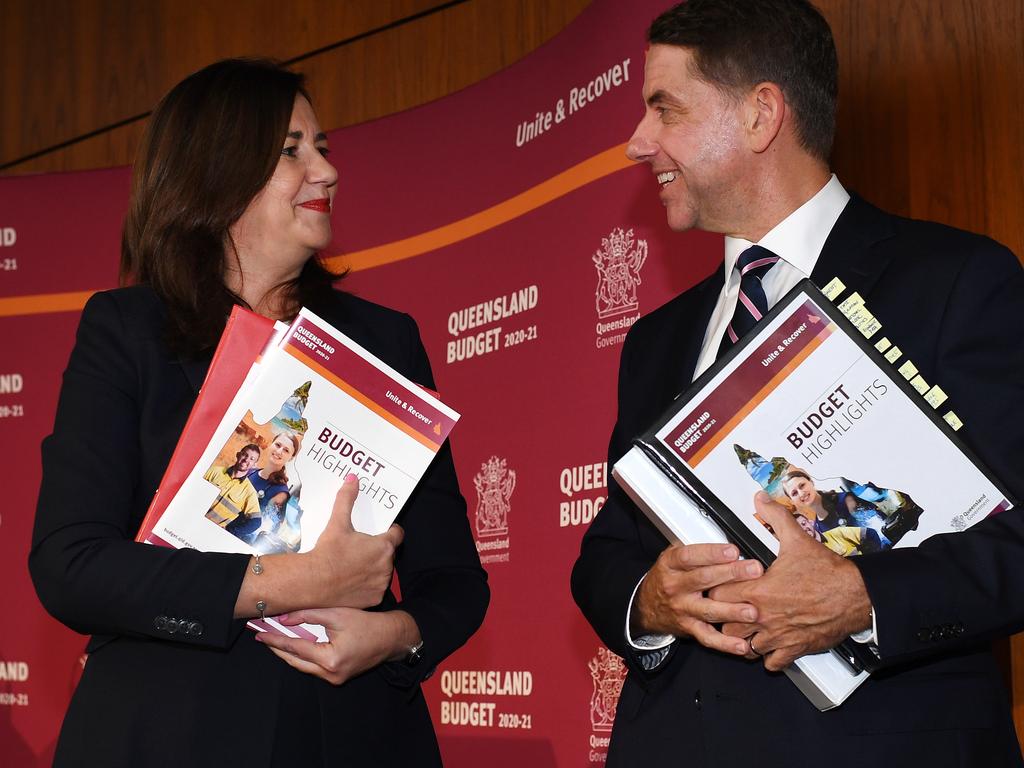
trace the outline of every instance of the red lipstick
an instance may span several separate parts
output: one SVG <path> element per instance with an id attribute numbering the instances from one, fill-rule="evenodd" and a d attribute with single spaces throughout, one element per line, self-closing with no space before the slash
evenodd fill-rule
<path id="1" fill-rule="evenodd" d="M 330 201 L 329 198 L 319 198 L 305 201 L 299 204 L 302 207 L 315 211 L 325 213 L 329 213 L 331 209 Z"/>

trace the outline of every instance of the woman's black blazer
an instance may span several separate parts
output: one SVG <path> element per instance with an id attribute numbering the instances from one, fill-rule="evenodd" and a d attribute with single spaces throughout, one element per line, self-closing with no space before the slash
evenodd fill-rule
<path id="1" fill-rule="evenodd" d="M 38 595 L 49 612 L 75 631 L 91 635 L 88 661 L 64 721 L 56 753 L 55 766 L 115 766 L 426 765 L 439 764 L 437 745 L 419 683 L 440 661 L 465 642 L 481 623 L 490 596 L 472 539 L 449 450 L 444 448 L 398 520 L 406 534 L 396 558 L 402 601 L 388 593 L 381 608 L 400 606 L 415 618 L 425 643 L 420 665 L 385 664 L 336 687 L 292 669 L 253 640 L 253 633 L 231 615 L 249 556 L 170 549 L 134 543 L 133 539 L 189 414 L 210 360 L 181 360 L 163 343 L 163 304 L 150 288 L 135 287 L 96 294 L 86 305 L 64 379 L 53 432 L 42 444 L 43 475 L 29 564 Z M 341 292 L 326 304 L 310 308 L 412 380 L 433 388 L 432 374 L 413 319 Z"/>

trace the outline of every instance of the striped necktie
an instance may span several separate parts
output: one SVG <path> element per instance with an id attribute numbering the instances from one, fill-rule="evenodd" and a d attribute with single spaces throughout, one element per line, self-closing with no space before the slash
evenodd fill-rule
<path id="1" fill-rule="evenodd" d="M 768 301 L 762 285 L 762 278 L 781 258 L 761 246 L 753 245 L 740 254 L 735 267 L 741 276 L 739 294 L 733 316 L 722 339 L 718 354 L 719 359 L 739 339 L 749 332 L 768 310 Z"/>

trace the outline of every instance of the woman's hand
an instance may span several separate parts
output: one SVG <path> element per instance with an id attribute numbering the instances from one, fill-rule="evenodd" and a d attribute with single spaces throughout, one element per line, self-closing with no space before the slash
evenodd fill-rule
<path id="1" fill-rule="evenodd" d="M 379 604 L 392 579 L 394 555 L 403 537 L 403 530 L 395 524 L 383 534 L 372 536 L 354 531 L 351 520 L 351 511 L 359 490 L 357 476 L 349 475 L 337 493 L 331 517 L 313 549 L 304 554 L 278 553 L 263 556 L 258 574 L 253 559 L 244 577 L 236 601 L 234 614 L 235 618 L 252 618 L 264 612 L 269 616 L 314 606 L 364 608 Z"/>
<path id="2" fill-rule="evenodd" d="M 351 520 L 352 508 L 358 495 L 359 485 L 356 475 L 349 475 L 337 493 L 331 517 L 313 549 L 305 555 L 310 572 L 316 580 L 316 591 L 308 604 L 313 605 L 362 608 L 378 605 L 391 582 L 395 551 L 404 537 L 401 527 L 394 525 L 383 534 L 372 536 L 354 531 Z"/>
<path id="3" fill-rule="evenodd" d="M 298 611 L 277 618 L 283 625 L 292 626 L 303 623 L 321 624 L 327 631 L 328 643 L 320 643 L 267 632 L 259 633 L 255 639 L 269 647 L 275 654 L 297 670 L 319 677 L 335 685 L 340 685 L 355 676 L 386 661 L 403 659 L 410 648 L 420 642 L 419 630 L 411 616 L 404 611 L 372 612 L 350 608 L 330 608 Z"/>

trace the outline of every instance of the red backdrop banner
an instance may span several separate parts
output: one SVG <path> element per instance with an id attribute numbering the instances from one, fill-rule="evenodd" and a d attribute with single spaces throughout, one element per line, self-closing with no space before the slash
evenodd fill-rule
<path id="1" fill-rule="evenodd" d="M 624 157 L 625 143 L 640 115 L 646 26 L 666 2 L 596 0 L 567 29 L 524 60 L 477 85 L 426 106 L 330 134 L 332 157 L 340 171 L 330 261 L 351 268 L 341 287 L 417 318 L 443 398 L 463 415 L 451 441 L 478 549 L 489 574 L 493 601 L 483 628 L 425 684 L 446 764 L 453 766 L 592 765 L 603 763 L 624 667 L 595 637 L 571 600 L 567 581 L 583 533 L 606 499 L 605 455 L 615 411 L 615 377 L 623 337 L 635 320 L 706 276 L 721 259 L 720 237 L 669 233 L 649 168 L 632 166 Z M 129 170 L 0 179 L 0 417 L 5 445 L 14 448 L 5 504 L 0 505 L 0 578 L 5 585 L 4 620 L 0 633 L 0 753 L 11 768 L 48 766 L 64 710 L 82 669 L 84 639 L 50 619 L 36 599 L 25 567 L 40 473 L 38 444 L 51 428 L 56 399 L 80 310 L 90 292 L 115 286 L 121 221 L 127 207 Z"/>

